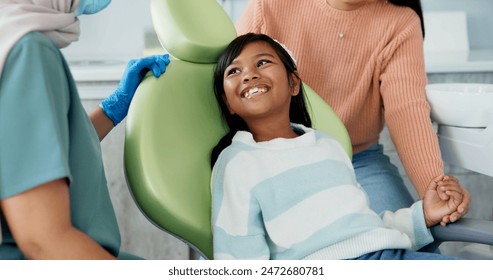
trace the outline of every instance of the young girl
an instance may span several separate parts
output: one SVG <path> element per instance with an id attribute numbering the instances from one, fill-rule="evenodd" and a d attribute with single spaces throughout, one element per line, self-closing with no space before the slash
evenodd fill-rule
<path id="1" fill-rule="evenodd" d="M 451 259 L 441 255 L 413 251 L 433 241 L 428 228 L 440 222 L 445 223 L 443 218 L 456 210 L 463 197 L 458 182 L 447 177 L 440 183 L 434 182 L 428 186 L 423 200 L 415 203 L 410 207 L 393 212 L 386 211 L 379 215 L 370 209 L 367 195 L 357 182 L 351 162 L 341 145 L 329 135 L 310 128 L 311 122 L 306 109 L 301 81 L 297 74 L 296 66 L 287 49 L 266 35 L 249 33 L 235 39 L 226 49 L 219 59 L 215 73 L 214 87 L 217 99 L 230 130 L 214 149 L 212 184 L 213 198 L 212 221 L 215 259 Z"/>

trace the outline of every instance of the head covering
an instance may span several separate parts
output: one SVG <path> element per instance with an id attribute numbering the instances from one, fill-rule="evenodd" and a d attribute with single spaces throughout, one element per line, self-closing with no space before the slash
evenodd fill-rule
<path id="1" fill-rule="evenodd" d="M 74 13 L 79 4 L 79 0 L 0 0 L 0 78 L 1 76 L 3 67 L 9 53 L 12 48 L 23 36 L 32 31 L 38 31 L 44 34 L 48 37 L 60 48 L 66 47 L 71 43 L 78 40 L 80 32 L 80 28 L 79 21 Z"/>

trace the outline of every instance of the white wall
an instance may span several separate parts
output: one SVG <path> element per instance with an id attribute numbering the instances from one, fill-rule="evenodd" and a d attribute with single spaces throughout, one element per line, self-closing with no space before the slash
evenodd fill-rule
<path id="1" fill-rule="evenodd" d="M 423 11 L 465 11 L 467 16 L 467 20 L 469 40 L 470 49 L 493 49 L 493 37 L 490 32 L 493 28 L 493 1 L 489 0 L 422 0 Z"/>
<path id="2" fill-rule="evenodd" d="M 248 0 L 217 0 L 223 7 L 233 21 L 233 22 L 237 22 L 236 21 L 241 14 L 244 8 L 248 2 Z"/>
<path id="3" fill-rule="evenodd" d="M 152 21 L 149 6 L 150 0 L 114 0 L 106 9 L 95 15 L 83 15 L 79 17 L 81 24 L 81 35 L 79 41 L 74 43 L 67 48 L 62 50 L 69 61 L 74 60 L 99 60 L 103 59 L 116 60 L 127 60 L 142 56 L 145 48 L 145 37 L 146 33 L 153 32 Z M 248 0 L 217 0 L 234 21 L 238 18 L 245 6 Z"/>
<path id="4" fill-rule="evenodd" d="M 68 60 L 91 59 L 118 59 L 127 60 L 133 58 L 142 56 L 144 45 L 144 36 L 146 30 L 152 29 L 152 22 L 149 9 L 149 0 L 114 0 L 108 7 L 99 13 L 92 15 L 83 15 L 79 17 L 81 24 L 81 35 L 79 41 L 72 44 L 67 48 L 62 50 Z"/>

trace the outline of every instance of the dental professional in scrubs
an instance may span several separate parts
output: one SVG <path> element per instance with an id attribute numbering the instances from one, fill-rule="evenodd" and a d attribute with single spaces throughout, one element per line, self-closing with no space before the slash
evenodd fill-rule
<path id="1" fill-rule="evenodd" d="M 15 0 L 0 2 L 0 212 L 2 237 L 0 248 L 0 259 L 111 259 L 133 257 L 120 252 L 120 233 L 107 186 L 99 141 L 126 116 L 130 102 L 139 83 L 149 69 L 157 77 L 164 72 L 169 61 L 167 55 L 148 57 L 130 61 L 118 87 L 89 117 L 84 110 L 68 65 L 59 49 L 67 46 L 79 38 L 79 15 L 96 13 L 108 5 L 110 0 L 97 1 L 71 0 Z"/>

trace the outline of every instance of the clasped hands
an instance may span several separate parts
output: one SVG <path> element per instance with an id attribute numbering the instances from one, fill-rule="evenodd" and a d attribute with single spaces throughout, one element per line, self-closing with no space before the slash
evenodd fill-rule
<path id="1" fill-rule="evenodd" d="M 423 200 L 423 207 L 426 224 L 429 227 L 433 226 L 439 223 L 443 227 L 448 223 L 457 221 L 466 214 L 470 203 L 470 196 L 466 189 L 461 186 L 457 178 L 450 176 L 439 176 L 430 183 L 425 192 Z"/>

